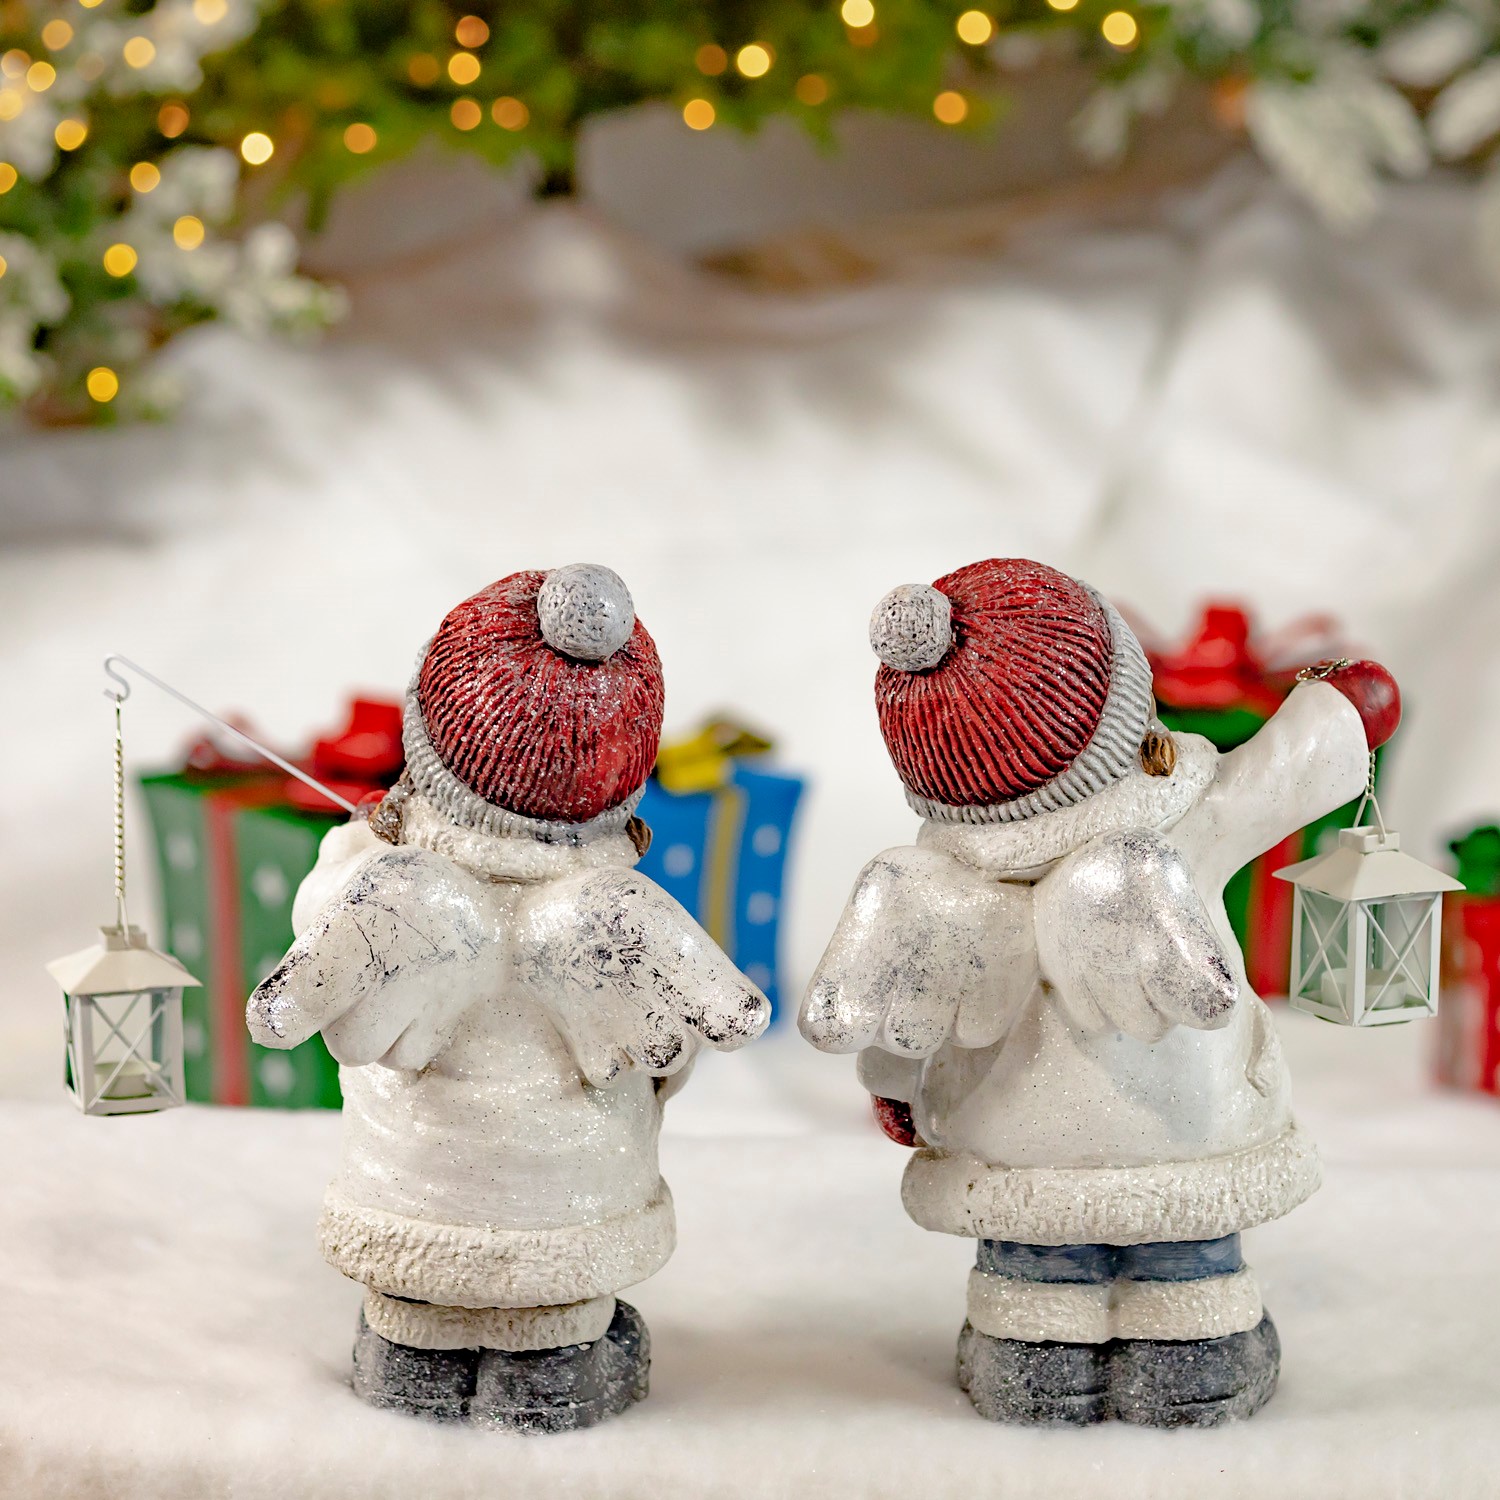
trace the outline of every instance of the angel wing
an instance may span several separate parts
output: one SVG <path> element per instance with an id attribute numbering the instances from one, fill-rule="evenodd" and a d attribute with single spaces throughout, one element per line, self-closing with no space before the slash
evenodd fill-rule
<path id="1" fill-rule="evenodd" d="M 1213 1030 L 1228 1024 L 1239 986 L 1181 853 L 1159 833 L 1139 829 L 1099 836 L 1064 859 L 1038 884 L 1036 892 L 1036 938 L 1042 972 L 1076 1020 L 1088 1030 L 1119 1030 L 1144 1041 L 1157 1041 L 1175 1024 Z"/>
<path id="2" fill-rule="evenodd" d="M 517 976 L 552 1017 L 588 1081 L 603 1088 L 631 1064 L 659 1077 L 671 1075 L 689 1063 L 702 1043 L 730 1051 L 759 1036 L 770 1020 L 770 1003 L 735 967 L 686 911 L 646 877 L 630 870 L 606 867 L 542 885 L 524 904 L 518 916 Z"/>
<path id="3" fill-rule="evenodd" d="M 799 1020 L 803 1035 L 822 1051 L 853 1052 L 872 1046 L 910 1059 L 930 1056 L 950 1037 L 961 1047 L 990 1046 L 1003 1035 L 1038 978 L 1029 886 L 991 879 L 938 851 L 909 847 L 886 851 L 864 869 L 806 995 Z"/>
<path id="4" fill-rule="evenodd" d="M 475 878 L 440 856 L 419 848 L 398 847 L 363 864 L 338 896 L 325 903 L 276 969 L 254 990 L 246 1009 L 250 1035 L 263 1045 L 289 1049 L 321 1030 L 332 1055 L 342 1063 L 357 1065 L 378 1061 L 395 1068 L 418 1069 L 430 1062 L 447 1044 L 463 1012 L 485 992 L 486 956 L 495 953 Z"/>

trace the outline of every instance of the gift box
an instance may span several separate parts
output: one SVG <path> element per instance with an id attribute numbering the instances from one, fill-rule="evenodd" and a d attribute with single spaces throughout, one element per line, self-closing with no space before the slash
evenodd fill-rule
<path id="1" fill-rule="evenodd" d="M 288 1052 L 263 1048 L 250 1041 L 243 1018 L 249 991 L 277 965 L 292 940 L 291 907 L 297 888 L 313 865 L 323 833 L 348 815 L 299 781 L 256 762 L 242 762 L 205 739 L 191 750 L 182 769 L 140 777 L 157 853 L 165 946 L 202 984 L 184 993 L 185 1093 L 195 1101 L 277 1107 L 336 1107 L 341 1103 L 336 1066 L 319 1036 Z M 322 782 L 351 802 L 391 784 L 401 770 L 400 704 L 363 698 L 352 704 L 345 729 L 318 742 L 302 761 Z"/>
<path id="2" fill-rule="evenodd" d="M 1449 843 L 1464 890 L 1444 901 L 1436 1069 L 1438 1082 L 1453 1087 L 1500 1095 L 1500 827 L 1484 825 Z"/>
<path id="3" fill-rule="evenodd" d="M 1273 636 L 1256 637 L 1249 614 L 1238 605 L 1215 603 L 1205 609 L 1193 637 L 1178 649 L 1165 649 L 1141 633 L 1153 671 L 1159 719 L 1170 729 L 1202 735 L 1225 752 L 1249 740 L 1275 711 L 1296 683 L 1299 670 L 1321 660 L 1352 654 L 1338 638 L 1334 622 L 1328 616 L 1307 616 Z M 1228 918 L 1244 953 L 1248 982 L 1261 996 L 1284 996 L 1289 975 L 1294 891 L 1288 883 L 1271 878 L 1278 869 L 1332 848 L 1339 829 L 1351 826 L 1358 804 L 1357 798 L 1275 846 L 1232 877 L 1223 893 Z"/>
<path id="4" fill-rule="evenodd" d="M 730 719 L 712 719 L 690 738 L 664 743 L 637 813 L 652 831 L 652 841 L 638 867 L 690 911 L 738 967 L 772 1001 L 773 1021 L 780 1007 L 779 946 L 786 863 L 796 810 L 805 784 L 801 778 L 762 764 L 772 747 L 770 741 Z"/>

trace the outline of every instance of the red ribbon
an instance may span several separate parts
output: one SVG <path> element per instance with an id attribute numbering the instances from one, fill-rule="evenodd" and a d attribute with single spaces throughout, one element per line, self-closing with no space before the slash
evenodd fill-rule
<path id="1" fill-rule="evenodd" d="M 1248 612 L 1238 604 L 1214 601 L 1205 607 L 1194 635 L 1176 651 L 1147 646 L 1158 700 L 1173 708 L 1221 709 L 1241 706 L 1265 715 L 1274 712 L 1294 684 L 1298 669 L 1315 661 L 1342 654 L 1332 617 L 1309 614 L 1274 634 L 1256 637 Z"/>

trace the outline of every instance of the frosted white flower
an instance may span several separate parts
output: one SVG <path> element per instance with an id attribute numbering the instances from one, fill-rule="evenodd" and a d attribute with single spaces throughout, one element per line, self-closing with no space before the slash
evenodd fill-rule
<path id="1" fill-rule="evenodd" d="M 242 243 L 239 267 L 223 298 L 222 315 L 241 330 L 256 336 L 273 331 L 292 332 L 310 331 L 342 318 L 347 306 L 343 293 L 294 274 L 298 255 L 297 241 L 288 228 L 278 223 L 267 223 L 254 228 Z"/>
<path id="2" fill-rule="evenodd" d="M 1263 82 L 1252 85 L 1246 96 L 1246 124 L 1252 139 L 1266 160 L 1315 207 L 1331 226 L 1346 231 L 1366 224 L 1380 206 L 1382 169 L 1410 176 L 1425 170 L 1429 158 L 1420 124 L 1411 106 L 1399 92 L 1373 75 L 1353 54 L 1332 54 L 1315 80 L 1304 84 Z"/>
<path id="3" fill-rule="evenodd" d="M 1486 42 L 1485 32 L 1475 17 L 1458 8 L 1448 8 L 1396 32 L 1383 43 L 1379 50 L 1380 65 L 1389 77 L 1407 86 L 1429 88 L 1447 80 L 1479 54 Z"/>
<path id="4" fill-rule="evenodd" d="M 59 155 L 53 135 L 60 115 L 56 105 L 49 95 L 39 95 L 27 93 L 21 111 L 12 119 L 0 123 L 0 158 L 11 163 L 21 175 L 33 181 L 45 179 L 52 172 Z"/>
<path id="5" fill-rule="evenodd" d="M 175 149 L 158 161 L 162 180 L 152 193 L 135 198 L 130 214 L 150 223 L 170 223 L 185 214 L 194 214 L 209 224 L 223 223 L 233 211 L 239 175 L 238 161 L 230 151 L 220 148 L 186 146 Z"/>
<path id="6" fill-rule="evenodd" d="M 1428 130 L 1437 154 L 1448 159 L 1460 158 L 1500 133 L 1500 57 L 1492 57 L 1448 85 L 1434 102 L 1428 117 Z"/>
<path id="7" fill-rule="evenodd" d="M 47 362 L 34 348 L 35 326 L 30 320 L 11 311 L 0 310 L 0 398 L 12 401 L 23 400 L 40 387 L 47 370 Z"/>
<path id="8" fill-rule="evenodd" d="M 0 257 L 6 262 L 6 273 L 0 280 L 0 308 L 27 316 L 34 326 L 55 324 L 67 315 L 70 300 L 51 258 L 28 237 L 15 233 L 0 232 Z"/>
<path id="9" fill-rule="evenodd" d="M 1161 114 L 1169 104 L 1177 86 L 1177 71 L 1168 64 L 1141 69 L 1121 82 L 1100 87 L 1088 98 L 1071 125 L 1073 140 L 1080 151 L 1091 160 L 1101 164 L 1112 164 L 1122 159 L 1128 140 L 1129 127 L 1137 116 Z"/>

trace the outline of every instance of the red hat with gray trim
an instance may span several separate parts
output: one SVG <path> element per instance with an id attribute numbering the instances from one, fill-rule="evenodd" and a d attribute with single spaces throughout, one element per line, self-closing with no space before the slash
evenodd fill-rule
<path id="1" fill-rule="evenodd" d="M 882 734 L 913 809 L 925 818 L 942 822 L 984 823 L 1014 821 L 1075 804 L 1125 776 L 1138 762 L 1140 744 L 1155 715 L 1151 672 L 1139 642 L 1116 610 L 1091 587 L 1048 566 L 1020 559 L 993 559 L 975 563 L 940 578 L 932 585 L 905 585 L 884 596 L 871 616 L 870 641 L 881 661 L 874 689 Z"/>
<path id="2" fill-rule="evenodd" d="M 490 833 L 526 833 L 549 842 L 580 843 L 626 827 L 656 758 L 663 716 L 663 678 L 656 650 L 619 575 L 600 565 L 583 564 L 511 574 L 470 597 L 450 611 L 422 653 L 406 698 L 403 737 L 412 786 L 454 822 Z"/>

